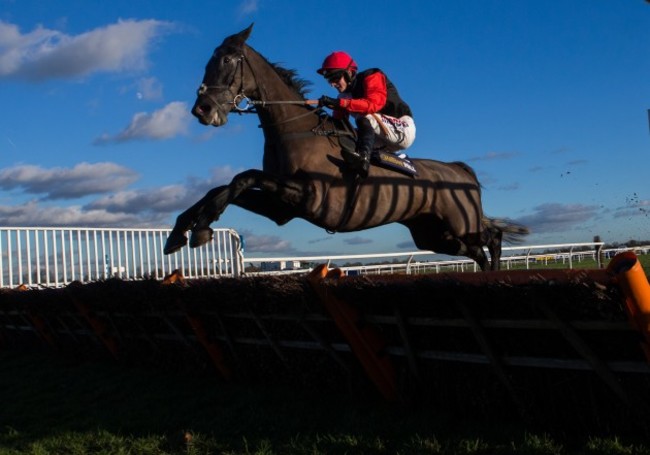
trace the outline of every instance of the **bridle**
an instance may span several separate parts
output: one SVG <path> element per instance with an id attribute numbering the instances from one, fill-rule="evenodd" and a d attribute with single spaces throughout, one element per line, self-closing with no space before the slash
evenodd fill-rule
<path id="1" fill-rule="evenodd" d="M 201 84 L 197 91 L 197 96 L 203 96 L 208 98 L 216 105 L 231 105 L 230 111 L 235 111 L 239 114 L 252 113 L 257 113 L 256 107 L 261 106 L 285 104 L 308 105 L 307 101 L 298 101 L 276 100 L 272 101 L 266 100 L 253 100 L 244 92 L 244 63 L 248 67 L 255 82 L 258 87 L 260 86 L 257 80 L 254 72 L 244 54 L 243 53 L 236 59 L 237 67 L 234 72 L 230 84 L 226 86 Z M 233 100 L 225 103 L 218 102 L 209 92 L 210 90 L 221 89 L 226 89 L 232 93 L 231 88 L 234 82 L 238 69 L 240 77 L 239 89 L 233 97 Z M 315 111 L 308 111 L 308 113 L 297 116 L 281 122 L 284 123 L 310 114 Z M 317 109 L 322 111 L 322 108 Z"/>
<path id="2" fill-rule="evenodd" d="M 243 62 L 245 61 L 245 57 L 242 53 L 237 60 L 237 67 L 233 74 L 230 84 L 226 85 L 207 85 L 202 82 L 197 91 L 197 96 L 203 96 L 208 98 L 216 105 L 232 105 L 231 110 L 236 110 L 240 113 L 245 113 L 249 112 L 249 106 L 248 102 L 242 109 L 239 105 L 242 101 L 250 99 L 244 94 L 244 67 Z M 240 85 L 238 93 L 234 96 L 232 101 L 224 103 L 218 102 L 209 92 L 210 90 L 225 89 L 232 93 L 231 88 L 235 80 L 237 69 L 239 69 L 240 77 Z M 252 72 L 254 78 L 254 73 Z"/>

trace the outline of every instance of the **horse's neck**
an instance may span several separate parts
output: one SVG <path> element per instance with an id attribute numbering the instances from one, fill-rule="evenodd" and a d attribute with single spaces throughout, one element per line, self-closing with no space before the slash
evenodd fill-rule
<path id="1" fill-rule="evenodd" d="M 309 113 L 305 104 L 276 104 L 272 102 L 284 101 L 298 102 L 305 101 L 303 97 L 287 84 L 269 62 L 252 48 L 248 47 L 248 56 L 257 84 L 257 95 L 261 101 L 268 101 L 272 103 L 265 106 L 259 106 L 257 110 L 261 125 L 267 137 L 302 131 L 308 131 L 314 126 L 317 116 L 303 115 Z"/>

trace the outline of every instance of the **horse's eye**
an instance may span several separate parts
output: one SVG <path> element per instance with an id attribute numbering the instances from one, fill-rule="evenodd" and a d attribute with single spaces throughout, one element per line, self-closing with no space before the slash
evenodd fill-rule
<path id="1" fill-rule="evenodd" d="M 226 56 L 226 57 L 223 58 L 224 65 L 225 64 L 229 64 L 231 62 L 231 58 Z"/>

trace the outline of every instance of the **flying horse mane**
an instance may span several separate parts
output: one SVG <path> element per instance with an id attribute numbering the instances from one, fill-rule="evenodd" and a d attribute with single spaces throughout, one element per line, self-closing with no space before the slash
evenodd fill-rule
<path id="1" fill-rule="evenodd" d="M 296 69 L 288 69 L 283 67 L 277 63 L 271 63 L 262 55 L 249 46 L 247 47 L 258 55 L 273 68 L 287 86 L 293 90 L 304 99 L 309 92 L 308 86 L 313 85 L 311 81 L 298 77 Z"/>

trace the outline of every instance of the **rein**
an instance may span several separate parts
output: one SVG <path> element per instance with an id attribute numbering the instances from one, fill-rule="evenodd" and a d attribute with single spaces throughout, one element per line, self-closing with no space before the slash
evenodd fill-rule
<path id="1" fill-rule="evenodd" d="M 239 94 L 235 96 L 234 100 L 227 104 L 234 104 L 234 109 L 242 113 L 255 113 L 254 108 L 256 106 L 279 105 L 284 104 L 291 105 L 313 105 L 319 102 L 316 100 L 304 100 L 300 101 L 280 100 L 268 101 L 270 100 L 252 100 L 241 91 Z M 240 105 L 246 103 L 242 106 Z"/>

